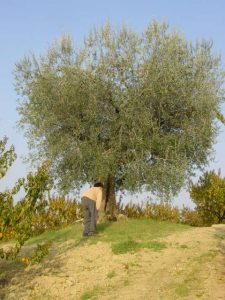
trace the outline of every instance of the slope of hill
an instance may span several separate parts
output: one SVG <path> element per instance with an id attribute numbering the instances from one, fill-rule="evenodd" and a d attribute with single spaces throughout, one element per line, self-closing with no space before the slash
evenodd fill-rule
<path id="1" fill-rule="evenodd" d="M 196 228 L 172 223 L 147 220 L 128 220 L 98 226 L 99 236 L 88 238 L 81 238 L 82 226 L 78 224 L 56 231 L 50 231 L 28 241 L 23 248 L 21 255 L 31 252 L 35 244 L 50 240 L 52 244 L 49 253 L 40 264 L 25 266 L 14 262 L 0 261 L 0 299 L 72 299 L 76 300 L 97 299 L 121 299 L 125 300 L 150 299 L 214 299 L 225 299 L 225 225 L 215 225 L 211 227 Z"/>

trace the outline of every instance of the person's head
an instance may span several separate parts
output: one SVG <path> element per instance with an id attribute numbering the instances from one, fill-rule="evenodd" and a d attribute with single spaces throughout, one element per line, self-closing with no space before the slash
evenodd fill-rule
<path id="1" fill-rule="evenodd" d="M 94 187 L 99 187 L 103 188 L 103 183 L 99 182 L 96 182 L 94 185 Z"/>

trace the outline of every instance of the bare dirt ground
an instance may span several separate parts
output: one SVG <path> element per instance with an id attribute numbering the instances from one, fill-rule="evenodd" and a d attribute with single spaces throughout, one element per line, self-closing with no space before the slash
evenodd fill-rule
<path id="1" fill-rule="evenodd" d="M 125 300 L 172 299 L 204 299 L 210 300 L 225 299 L 225 225 L 215 225 L 211 227 L 195 228 L 174 234 L 161 240 L 166 243 L 167 248 L 156 252 L 149 249 L 143 249 L 135 253 L 116 255 L 112 253 L 110 244 L 101 242 L 91 245 L 74 245 L 74 241 L 69 241 L 65 243 L 56 245 L 51 250 L 49 256 L 45 258 L 40 265 L 32 265 L 15 271 L 10 267 L 12 263 L 8 262 L 8 280 L 0 282 L 0 299 L 69 299 L 80 300 L 93 299 L 103 300 L 121 299 Z M 0 261 L 0 271 L 3 262 Z"/>

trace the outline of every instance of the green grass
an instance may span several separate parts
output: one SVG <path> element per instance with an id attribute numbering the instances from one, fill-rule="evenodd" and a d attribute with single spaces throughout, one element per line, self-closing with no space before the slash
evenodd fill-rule
<path id="1" fill-rule="evenodd" d="M 49 242 L 63 242 L 69 240 L 75 240 L 79 239 L 82 235 L 82 230 L 81 225 L 77 224 L 73 225 L 70 225 L 62 229 L 48 230 L 41 234 L 37 236 L 31 238 L 25 242 L 25 245 L 31 245 L 39 243 L 39 244 Z M 12 244 L 12 246 L 15 242 L 14 240 L 10 240 L 8 241 L 0 241 L 0 246 L 4 245 L 5 244 Z"/>
<path id="2" fill-rule="evenodd" d="M 152 220 L 147 220 L 129 219 L 125 222 L 115 222 L 110 224 L 108 227 L 107 224 L 102 224 L 98 225 L 98 230 L 101 235 L 100 236 L 101 241 L 112 242 L 120 240 L 124 240 L 124 238 L 128 238 L 130 237 L 135 240 L 140 240 L 138 239 L 147 240 L 151 240 L 156 238 L 165 237 L 173 233 L 178 231 L 182 231 L 186 229 L 190 229 L 190 227 L 186 225 L 172 223 L 170 222 L 163 222 Z"/>
<path id="3" fill-rule="evenodd" d="M 140 243 L 130 239 L 131 240 L 123 241 L 125 242 L 114 243 L 112 246 L 112 250 L 114 254 L 123 254 L 129 252 L 135 252 L 139 250 L 144 248 L 151 249 L 155 251 L 158 251 L 163 249 L 166 248 L 166 244 L 161 242 L 154 241 L 144 242 Z"/>
<path id="4" fill-rule="evenodd" d="M 98 235 L 90 238 L 82 238 L 82 228 L 81 224 L 77 224 L 68 226 L 68 227 L 56 230 L 48 230 L 40 235 L 32 238 L 26 241 L 25 245 L 33 245 L 39 243 L 53 242 L 62 243 L 68 241 L 68 240 L 80 243 L 80 244 L 87 243 L 93 244 L 98 242 L 98 241 L 115 243 L 124 242 L 131 239 L 138 242 L 144 242 L 152 241 L 158 238 L 162 238 L 174 233 L 192 229 L 190 226 L 179 224 L 167 222 L 163 222 L 152 220 L 145 220 L 129 219 L 125 222 L 120 221 L 116 222 L 101 224 L 97 225 Z"/>
<path id="5" fill-rule="evenodd" d="M 94 244 L 100 241 L 103 242 L 109 242 L 112 246 L 112 250 L 115 254 L 119 254 L 138 251 L 140 249 L 145 248 L 157 251 L 166 247 L 165 243 L 157 241 L 158 238 L 162 238 L 174 233 L 192 229 L 190 226 L 167 222 L 163 222 L 152 220 L 145 220 L 129 219 L 125 222 L 121 221 L 102 224 L 97 225 L 98 235 L 90 238 L 82 237 L 82 228 L 81 224 L 70 225 L 68 227 L 57 230 L 49 230 L 38 236 L 32 238 L 26 241 L 23 248 L 29 252 L 36 244 L 43 244 L 48 242 L 53 244 L 60 244 L 65 251 L 70 243 L 70 247 L 74 247 L 81 246 L 85 244 Z M 69 243 L 64 243 L 69 241 Z"/>
<path id="6" fill-rule="evenodd" d="M 112 250 L 114 254 L 121 254 L 129 252 L 135 252 L 139 250 L 144 248 L 153 250 L 158 251 L 166 248 L 166 244 L 162 242 L 157 241 L 158 238 L 162 238 L 167 236 L 176 232 L 183 231 L 191 228 L 189 226 L 167 222 L 161 222 L 153 220 L 145 220 L 129 219 L 125 222 L 118 222 L 107 224 L 100 224 L 98 227 L 99 235 L 88 241 L 91 243 L 96 243 L 100 241 L 106 242 L 110 242 L 112 245 Z"/>
<path id="7" fill-rule="evenodd" d="M 83 300 L 87 300 L 92 298 L 96 296 L 102 292 L 102 289 L 100 287 L 96 286 L 94 288 L 90 290 L 83 293 L 80 299 Z"/>
<path id="8" fill-rule="evenodd" d="M 81 225 L 77 224 L 73 225 L 71 225 L 61 229 L 52 230 L 48 230 L 40 235 L 32 238 L 25 242 L 26 245 L 30 245 L 34 244 L 39 243 L 39 244 L 47 242 L 64 242 L 70 240 L 76 240 L 81 239 L 82 233 L 82 229 Z"/>
<path id="9" fill-rule="evenodd" d="M 178 283 L 175 287 L 175 293 L 180 297 L 187 297 L 189 294 L 189 290 L 187 286 L 183 283 L 179 284 Z"/>
<path id="10" fill-rule="evenodd" d="M 116 243 L 112 245 L 112 250 L 114 254 L 123 254 L 128 252 L 132 252 L 136 251 L 140 249 L 140 243 L 137 242 L 132 240 L 127 240 L 127 241 Z"/>

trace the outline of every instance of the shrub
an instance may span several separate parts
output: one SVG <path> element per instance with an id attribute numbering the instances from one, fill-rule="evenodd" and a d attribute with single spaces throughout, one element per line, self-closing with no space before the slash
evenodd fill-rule
<path id="1" fill-rule="evenodd" d="M 177 207 L 172 206 L 172 204 L 168 202 L 161 202 L 159 203 L 147 201 L 145 204 L 141 203 L 142 204 L 135 204 L 131 202 L 125 205 L 123 205 L 120 200 L 117 206 L 118 212 L 124 214 L 129 218 L 144 219 L 153 219 L 161 221 L 171 221 L 171 222 L 187 224 L 193 226 L 203 226 L 204 222 L 201 216 L 198 211 L 185 207 L 181 209 Z"/>
<path id="2" fill-rule="evenodd" d="M 201 216 L 198 211 L 194 210 L 191 209 L 187 207 L 183 207 L 180 212 L 180 219 L 181 223 L 187 224 L 193 226 L 203 226 L 204 224 L 204 222 Z"/>
<path id="3" fill-rule="evenodd" d="M 172 207 L 170 203 L 162 203 L 164 202 L 156 203 L 148 201 L 146 204 L 139 204 L 129 203 L 124 206 L 120 203 L 119 210 L 119 211 L 127 216 L 127 217 L 132 218 L 138 218 L 162 220 L 167 220 L 175 222 L 179 222 L 179 209 L 176 207 Z"/>
<path id="4" fill-rule="evenodd" d="M 47 229 L 54 229 L 63 227 L 73 223 L 77 220 L 82 218 L 83 214 L 82 209 L 82 205 L 74 199 L 67 198 L 63 196 L 55 196 L 49 198 L 45 200 L 46 202 L 45 209 L 37 211 L 33 216 L 33 220 L 32 224 L 33 228 L 33 231 L 35 235 L 39 234 Z"/>

